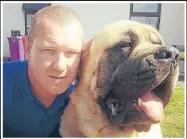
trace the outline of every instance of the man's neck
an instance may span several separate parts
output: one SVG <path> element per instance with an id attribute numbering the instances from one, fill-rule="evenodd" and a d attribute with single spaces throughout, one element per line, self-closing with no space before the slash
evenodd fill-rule
<path id="1" fill-rule="evenodd" d="M 44 106 L 48 108 L 54 101 L 57 95 L 58 94 L 52 94 L 47 90 L 41 86 L 39 84 L 34 77 L 30 68 L 28 66 L 28 75 L 31 86 L 31 89 L 33 93 L 40 101 Z"/>

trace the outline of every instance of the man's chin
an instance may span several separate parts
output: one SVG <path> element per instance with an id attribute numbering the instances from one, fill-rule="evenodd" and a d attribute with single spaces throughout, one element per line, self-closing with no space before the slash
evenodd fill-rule
<path id="1" fill-rule="evenodd" d="M 49 90 L 49 93 L 58 95 L 63 93 L 68 89 L 62 88 L 57 87 L 59 86 L 53 86 L 47 90 Z"/>
<path id="2" fill-rule="evenodd" d="M 50 80 L 49 79 L 47 83 L 44 81 L 42 82 L 45 82 L 42 86 L 45 88 L 46 88 L 47 92 L 49 93 L 58 95 L 64 93 L 69 87 L 73 81 L 72 82 L 67 80 L 64 80 L 57 83 Z"/>

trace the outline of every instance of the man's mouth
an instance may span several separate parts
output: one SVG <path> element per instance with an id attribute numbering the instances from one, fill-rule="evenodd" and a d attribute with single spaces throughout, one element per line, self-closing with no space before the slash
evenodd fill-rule
<path id="1" fill-rule="evenodd" d="M 56 80 L 60 80 L 65 78 L 67 76 L 53 76 L 49 75 L 49 77 Z"/>

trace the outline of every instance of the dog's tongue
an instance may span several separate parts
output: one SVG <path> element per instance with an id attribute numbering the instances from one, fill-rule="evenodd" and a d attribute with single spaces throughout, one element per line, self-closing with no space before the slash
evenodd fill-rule
<path id="1" fill-rule="evenodd" d="M 163 103 L 161 99 L 157 97 L 154 93 L 150 91 L 151 92 L 148 92 L 143 96 L 140 98 L 141 100 L 140 108 L 144 111 L 149 118 L 154 121 L 158 121 L 161 120 L 162 116 L 163 107 Z"/>

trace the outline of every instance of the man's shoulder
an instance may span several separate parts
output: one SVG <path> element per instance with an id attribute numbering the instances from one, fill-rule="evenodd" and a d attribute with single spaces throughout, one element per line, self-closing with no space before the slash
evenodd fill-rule
<path id="1" fill-rule="evenodd" d="M 19 82 L 22 77 L 26 75 L 26 73 L 25 75 L 26 69 L 27 61 L 14 61 L 12 62 L 4 62 L 3 65 L 3 85 L 4 87 L 9 86 L 10 88 L 12 84 L 13 86 L 13 82 Z"/>
<path id="2" fill-rule="evenodd" d="M 11 67 L 16 68 L 14 67 L 19 68 L 20 66 L 24 66 L 27 62 L 27 60 L 23 61 L 7 61 L 3 62 L 3 68 L 9 68 Z"/>
<path id="3" fill-rule="evenodd" d="M 10 75 L 12 74 L 10 73 L 19 73 L 23 70 L 24 70 L 25 67 L 27 63 L 27 61 L 14 61 L 10 62 L 3 62 L 3 76 Z"/>

